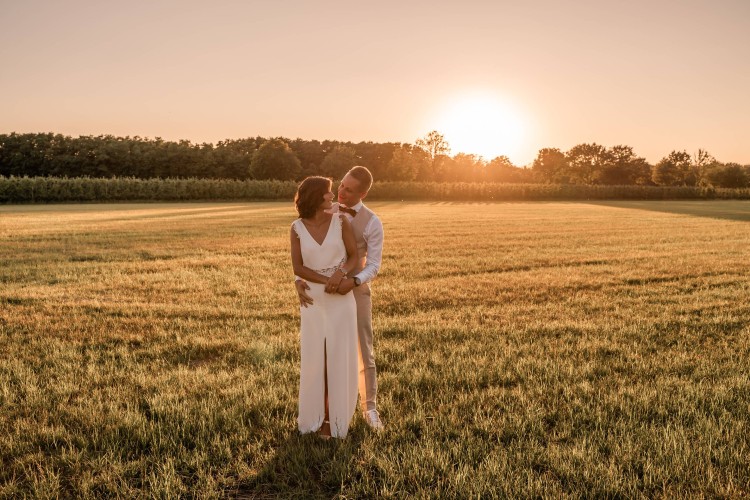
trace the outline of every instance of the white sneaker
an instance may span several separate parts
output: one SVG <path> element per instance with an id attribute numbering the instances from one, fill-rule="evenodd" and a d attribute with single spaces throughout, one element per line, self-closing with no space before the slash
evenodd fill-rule
<path id="1" fill-rule="evenodd" d="M 381 431 L 385 428 L 379 417 L 378 410 L 370 410 L 364 413 L 364 419 L 368 426 L 375 430 Z"/>

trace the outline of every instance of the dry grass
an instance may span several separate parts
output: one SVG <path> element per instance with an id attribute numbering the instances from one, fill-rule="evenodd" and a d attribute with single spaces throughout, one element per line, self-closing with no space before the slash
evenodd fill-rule
<path id="1" fill-rule="evenodd" d="M 290 203 L 0 206 L 0 496 L 56 497 L 149 496 L 491 497 L 518 496 L 750 496 L 750 258 L 750 201 L 714 202 L 520 203 L 515 204 L 371 203 L 385 223 L 386 245 L 383 268 L 373 292 L 381 413 L 388 429 L 381 435 L 370 434 L 358 416 L 346 442 L 325 442 L 295 433 L 298 366 L 298 316 L 291 280 L 287 232 L 293 213 Z"/>

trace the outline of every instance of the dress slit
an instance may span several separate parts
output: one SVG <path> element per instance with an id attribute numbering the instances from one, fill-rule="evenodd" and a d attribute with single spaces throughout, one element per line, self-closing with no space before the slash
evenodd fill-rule
<path id="1" fill-rule="evenodd" d="M 324 388 L 323 415 L 323 423 L 321 427 L 330 419 L 330 407 L 326 413 L 326 409 L 328 406 L 328 400 L 329 394 L 327 374 L 328 369 L 327 362 L 327 347 L 326 340 L 324 337 L 323 344 L 324 348 L 323 350 L 324 358 L 324 362 L 323 364 L 324 368 L 323 372 L 324 384 Z M 325 417 L 328 412 L 328 418 Z"/>

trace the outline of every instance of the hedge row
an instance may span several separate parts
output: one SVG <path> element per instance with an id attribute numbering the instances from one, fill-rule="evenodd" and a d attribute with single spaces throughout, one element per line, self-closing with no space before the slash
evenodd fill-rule
<path id="1" fill-rule="evenodd" d="M 125 178 L 100 178 L 80 177 L 76 178 L 42 177 L 0 177 L 0 203 L 98 202 L 137 201 L 182 201 L 205 200 L 265 200 L 292 199 L 296 189 L 296 183 L 289 181 L 248 181 L 213 179 L 140 179 L 131 177 Z"/>
<path id="2" fill-rule="evenodd" d="M 707 187 L 629 186 L 578 185 L 562 184 L 512 184 L 490 183 L 429 183 L 407 182 L 388 182 L 375 184 L 368 199 L 399 200 L 491 201 L 549 201 L 602 200 L 657 200 L 680 199 L 750 199 L 750 189 L 719 189 Z"/>
<path id="3" fill-rule="evenodd" d="M 178 179 L 92 178 L 16 177 L 0 177 L 0 203 L 109 202 L 140 201 L 277 200 L 292 200 L 297 184 L 291 181 L 229 180 L 215 179 Z M 709 187 L 598 186 L 586 185 L 518 184 L 481 183 L 381 182 L 373 184 L 368 200 L 488 201 L 641 200 L 692 199 L 750 199 L 750 189 L 716 189 Z"/>

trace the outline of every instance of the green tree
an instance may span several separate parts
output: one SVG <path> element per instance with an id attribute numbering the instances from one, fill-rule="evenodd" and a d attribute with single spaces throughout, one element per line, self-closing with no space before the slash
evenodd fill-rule
<path id="1" fill-rule="evenodd" d="M 707 183 L 715 187 L 728 188 L 744 188 L 750 186 L 750 180 L 748 173 L 744 167 L 736 163 L 731 163 L 723 164 L 715 163 L 707 168 L 704 173 L 704 178 Z"/>
<path id="2" fill-rule="evenodd" d="M 693 159 L 693 165 L 699 168 L 710 167 L 710 166 L 718 164 L 717 160 L 709 153 L 705 150 L 701 149 L 697 149 L 699 150 L 694 154 Z"/>
<path id="3" fill-rule="evenodd" d="M 286 142 L 278 138 L 269 140 L 261 145 L 253 154 L 249 167 L 250 178 L 264 180 L 268 179 L 285 180 L 293 180 L 297 179 L 301 171 L 301 166 L 299 160 Z"/>
<path id="4" fill-rule="evenodd" d="M 522 169 L 515 166 L 507 156 L 500 156 L 495 158 L 486 165 L 484 179 L 489 182 L 515 183 L 524 182 L 526 172 Z"/>
<path id="5" fill-rule="evenodd" d="M 218 142 L 213 152 L 216 173 L 218 177 L 230 179 L 247 179 L 249 176 L 249 170 L 248 166 L 252 159 L 253 154 L 264 141 L 261 137 L 255 137 L 257 138 L 233 139 Z"/>
<path id="6" fill-rule="evenodd" d="M 596 180 L 597 172 L 603 169 L 609 162 L 609 155 L 605 147 L 595 143 L 585 143 L 574 146 L 566 154 L 567 164 L 569 176 L 569 182 L 581 184 L 593 184 Z"/>
<path id="7" fill-rule="evenodd" d="M 450 147 L 443 135 L 436 131 L 431 131 L 423 138 L 417 139 L 415 143 L 416 146 L 424 150 L 432 160 L 441 155 L 448 155 L 450 152 Z"/>
<path id="8" fill-rule="evenodd" d="M 700 149 L 693 155 L 692 166 L 692 175 L 697 178 L 694 184 L 713 185 L 707 176 L 708 172 L 722 166 L 722 164 L 715 159 L 712 155 L 705 150 Z"/>
<path id="9" fill-rule="evenodd" d="M 319 140 L 305 140 L 298 138 L 290 142 L 290 147 L 300 161 L 302 170 L 301 175 L 303 177 L 314 175 L 318 175 L 320 172 L 319 168 L 325 157 L 326 153 Z"/>
<path id="10" fill-rule="evenodd" d="M 368 141 L 359 143 L 354 146 L 356 163 L 366 167 L 370 170 L 375 179 L 381 179 L 385 177 L 385 172 L 396 148 L 401 146 L 397 143 L 376 143 Z"/>
<path id="11" fill-rule="evenodd" d="M 592 169 L 591 175 L 591 179 L 594 184 L 615 185 L 620 185 L 649 184 L 651 175 L 651 165 L 643 158 L 637 156 L 634 152 L 632 147 L 623 145 L 618 145 L 607 150 L 606 154 L 601 163 Z"/>
<path id="12" fill-rule="evenodd" d="M 416 140 L 415 145 L 426 153 L 429 157 L 430 161 L 422 166 L 416 178 L 421 181 L 429 181 L 443 178 L 445 173 L 442 168 L 446 166 L 445 160 L 450 153 L 450 146 L 442 134 L 433 130 L 424 137 Z"/>
<path id="13" fill-rule="evenodd" d="M 335 147 L 331 152 L 326 155 L 320 165 L 320 175 L 331 177 L 335 179 L 341 179 L 356 163 L 355 152 L 353 148 L 341 145 Z"/>
<path id="14" fill-rule="evenodd" d="M 425 166 L 430 164 L 430 159 L 426 152 L 420 148 L 412 146 L 408 144 L 404 144 L 394 150 L 391 160 L 386 170 L 386 180 L 401 181 L 412 181 L 416 179 L 418 173 L 425 168 Z"/>
<path id="15" fill-rule="evenodd" d="M 471 154 L 459 153 L 450 158 L 446 157 L 443 166 L 444 170 L 443 175 L 443 180 L 450 182 L 475 182 L 482 181 L 486 163 L 480 156 Z"/>
<path id="16" fill-rule="evenodd" d="M 655 184 L 669 186 L 694 185 L 695 179 L 691 157 L 686 151 L 672 151 L 669 155 L 658 162 L 654 167 L 652 174 L 652 179 Z"/>
<path id="17" fill-rule="evenodd" d="M 565 183 L 569 182 L 567 158 L 563 152 L 556 148 L 543 148 L 538 153 L 532 165 L 531 169 L 534 176 L 539 181 L 547 183 Z"/>

